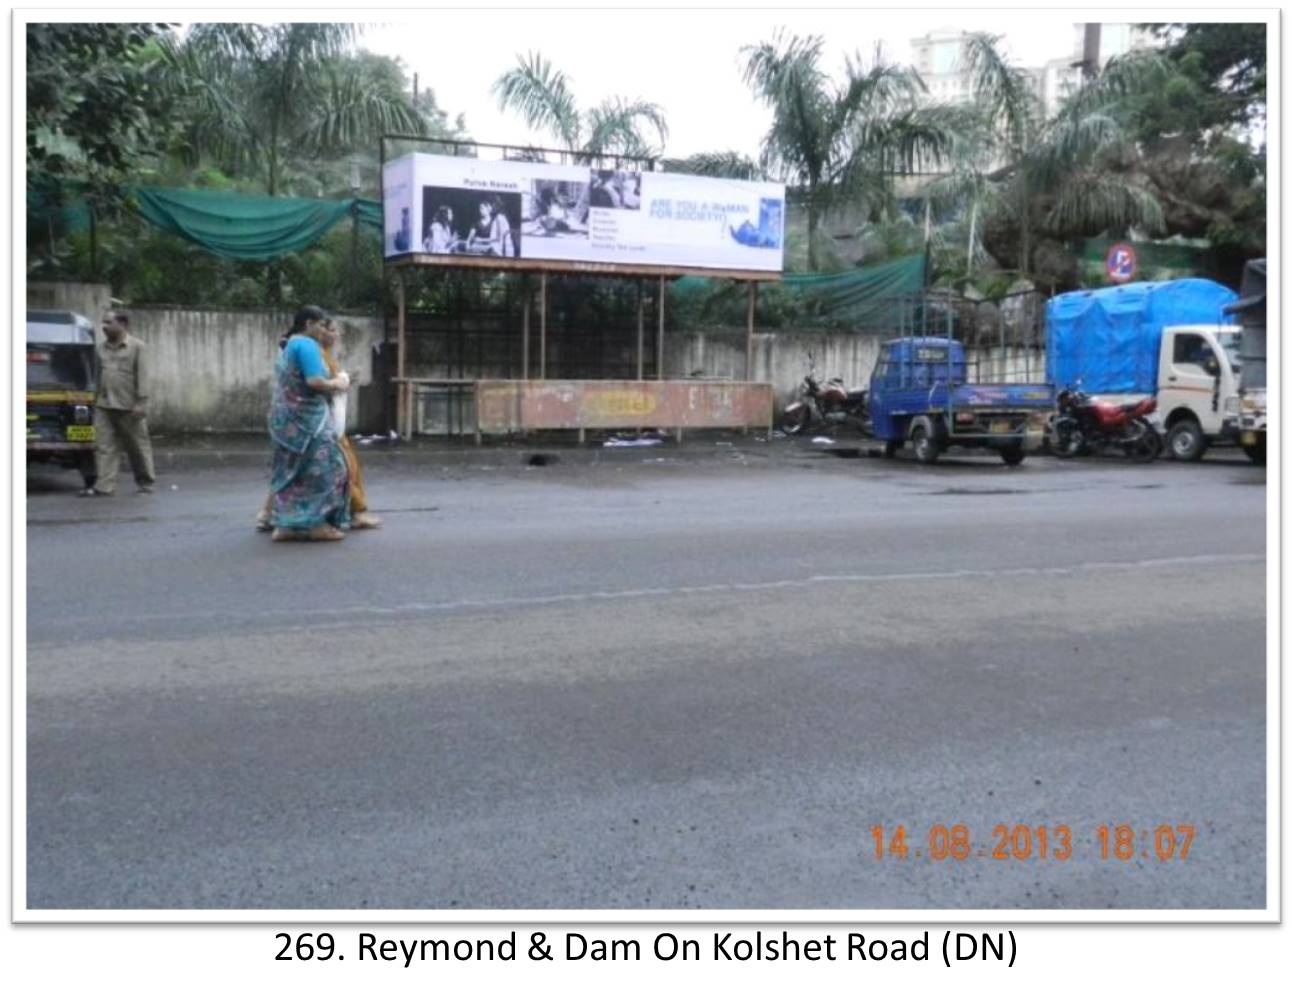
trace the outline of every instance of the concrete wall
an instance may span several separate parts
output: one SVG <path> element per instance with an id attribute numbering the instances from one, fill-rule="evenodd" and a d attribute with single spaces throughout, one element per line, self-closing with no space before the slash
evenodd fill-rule
<path id="1" fill-rule="evenodd" d="M 111 305 L 111 288 L 108 284 L 59 282 L 29 282 L 26 286 L 26 303 L 28 308 L 36 309 L 73 311 L 89 319 L 97 325 L 103 314 Z"/>
<path id="2" fill-rule="evenodd" d="M 272 373 L 281 334 L 291 323 L 288 313 L 199 311 L 184 309 L 132 308 L 131 332 L 147 344 L 151 370 L 150 423 L 157 432 L 263 432 L 271 394 Z M 337 316 L 343 330 L 340 360 L 355 381 L 349 396 L 347 420 L 352 429 L 361 422 L 358 386 L 372 381 L 372 345 L 382 339 L 382 322 L 376 318 Z"/>
<path id="3" fill-rule="evenodd" d="M 130 308 L 132 332 L 147 344 L 152 366 L 151 424 L 156 432 L 263 432 L 271 391 L 271 378 L 280 335 L 291 323 L 288 313 L 207 311 L 158 307 Z M 884 335 L 780 332 L 754 335 L 752 380 L 772 383 L 778 410 L 795 397 L 811 362 L 819 380 L 840 376 L 850 388 L 866 387 Z M 665 373 L 668 378 L 745 380 L 746 334 L 742 330 L 665 331 Z M 369 317 L 338 316 L 343 328 L 342 363 L 355 380 L 347 404 L 350 429 L 384 429 L 386 413 L 378 408 L 380 390 L 359 391 L 360 386 L 374 384 L 374 347 L 383 341 L 383 321 Z M 1045 355 L 1038 350 L 996 349 L 970 350 L 980 380 L 1043 381 Z M 89 284 L 29 284 L 29 306 L 73 309 L 96 319 L 109 305 L 109 287 Z M 426 426 L 432 430 L 444 424 L 447 399 L 427 398 Z M 416 351 L 410 350 L 409 375 L 429 377 L 454 375 L 417 362 Z M 485 363 L 483 377 L 508 377 L 511 371 Z M 456 429 L 474 422 L 468 405 L 453 422 Z M 476 356 L 475 344 L 468 344 L 464 355 Z M 498 340 L 486 338 L 485 344 L 494 349 Z"/>
<path id="4" fill-rule="evenodd" d="M 778 409 L 794 397 L 812 362 L 819 381 L 841 376 L 850 388 L 864 386 L 874 365 L 883 336 L 846 333 L 817 334 L 780 331 L 776 333 L 755 333 L 752 345 L 752 380 L 773 384 Z M 710 331 L 666 334 L 666 376 L 684 378 L 693 373 L 702 378 L 745 380 L 746 333 L 742 332 Z"/>

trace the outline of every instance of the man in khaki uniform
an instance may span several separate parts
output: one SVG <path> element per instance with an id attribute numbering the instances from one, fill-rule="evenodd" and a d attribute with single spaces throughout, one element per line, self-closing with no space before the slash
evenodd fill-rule
<path id="1" fill-rule="evenodd" d="M 96 485 L 81 492 L 82 496 L 111 496 L 114 492 L 122 452 L 128 457 L 140 494 L 148 494 L 154 491 L 155 479 L 152 451 L 146 422 L 147 382 L 143 343 L 128 334 L 128 315 L 120 311 L 111 311 L 104 316 L 102 327 L 105 339 L 97 348 L 99 370 L 94 413 L 96 474 Z"/>

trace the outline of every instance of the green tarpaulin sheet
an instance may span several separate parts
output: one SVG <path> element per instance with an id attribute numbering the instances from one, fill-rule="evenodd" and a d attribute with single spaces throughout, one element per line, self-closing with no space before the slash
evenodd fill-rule
<path id="1" fill-rule="evenodd" d="M 918 294 L 924 289 L 926 257 L 921 254 L 867 267 L 835 273 L 785 274 L 778 286 L 785 293 L 799 301 L 810 314 L 831 324 L 859 330 L 875 326 L 896 327 L 902 305 L 900 296 Z M 714 280 L 700 277 L 684 277 L 673 283 L 673 294 L 683 298 L 711 293 L 719 286 Z"/>
<path id="2" fill-rule="evenodd" d="M 299 198 L 258 196 L 211 191 L 135 188 L 132 192 L 140 215 L 152 223 L 199 245 L 217 255 L 242 260 L 266 260 L 309 248 L 334 226 L 357 211 L 359 222 L 381 228 L 380 207 L 375 202 L 360 200 L 329 201 Z"/>

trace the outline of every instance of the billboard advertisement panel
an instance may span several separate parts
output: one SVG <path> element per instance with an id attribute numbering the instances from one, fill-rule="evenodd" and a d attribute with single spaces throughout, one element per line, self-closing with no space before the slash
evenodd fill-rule
<path id="1" fill-rule="evenodd" d="M 677 174 L 412 154 L 384 164 L 385 256 L 416 254 L 494 257 L 501 259 L 780 272 L 783 266 L 785 191 L 783 184 L 732 180 Z"/>

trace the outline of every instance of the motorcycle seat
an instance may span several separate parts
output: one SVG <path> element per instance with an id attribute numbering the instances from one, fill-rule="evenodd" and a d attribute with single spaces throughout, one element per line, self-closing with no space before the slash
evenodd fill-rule
<path id="1" fill-rule="evenodd" d="M 865 389 L 861 389 L 848 392 L 847 397 L 848 401 L 856 403 L 864 402 L 866 398 L 867 392 Z"/>

